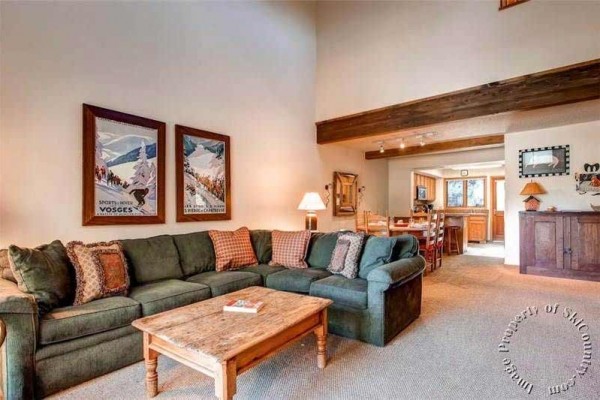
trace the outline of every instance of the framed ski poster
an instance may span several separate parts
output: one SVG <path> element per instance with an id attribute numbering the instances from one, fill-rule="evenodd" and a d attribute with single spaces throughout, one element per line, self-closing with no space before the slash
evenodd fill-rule
<path id="1" fill-rule="evenodd" d="M 198 221 L 231 220 L 230 158 L 230 137 L 225 135 L 210 132 L 178 125 L 175 126 L 176 141 L 177 222 Z"/>
<path id="2" fill-rule="evenodd" d="M 153 224 L 165 222 L 164 202 L 165 170 L 165 123 L 115 111 L 83 104 L 83 225 Z"/>

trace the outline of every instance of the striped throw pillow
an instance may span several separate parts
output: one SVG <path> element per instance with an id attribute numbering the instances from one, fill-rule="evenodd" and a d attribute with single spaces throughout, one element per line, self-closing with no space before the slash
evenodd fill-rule
<path id="1" fill-rule="evenodd" d="M 250 235 L 248 228 L 242 227 L 235 231 L 219 231 L 213 230 L 209 231 L 209 235 L 213 243 L 216 259 L 216 271 L 234 270 L 246 266 L 259 264 L 252 246 Z"/>
<path id="2" fill-rule="evenodd" d="M 311 236 L 311 232 L 307 230 L 306 231 L 286 232 L 274 230 L 272 233 L 272 259 L 269 265 L 279 265 L 288 268 L 309 268 L 305 260 L 307 253 L 309 243 Z"/>

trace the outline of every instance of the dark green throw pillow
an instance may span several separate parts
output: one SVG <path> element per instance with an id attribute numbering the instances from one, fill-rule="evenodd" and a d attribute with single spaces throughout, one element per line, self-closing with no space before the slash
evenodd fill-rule
<path id="1" fill-rule="evenodd" d="M 313 233 L 309 245 L 307 260 L 310 267 L 313 268 L 327 269 L 330 263 L 337 241 L 340 232 L 333 232 L 329 233 Z"/>
<path id="2" fill-rule="evenodd" d="M 360 278 L 366 279 L 369 273 L 374 269 L 393 261 L 398 250 L 396 245 L 397 241 L 397 237 L 378 237 L 372 236 L 367 239 L 359 267 L 359 272 L 358 274 Z"/>
<path id="3" fill-rule="evenodd" d="M 252 245 L 259 264 L 267 264 L 271 261 L 272 257 L 272 236 L 271 231 L 267 230 L 253 230 L 250 232 Z"/>
<path id="4" fill-rule="evenodd" d="M 40 246 L 34 249 L 24 248 L 13 245 L 9 246 L 9 252 L 11 268 L 16 279 L 20 290 L 33 296 L 36 301 L 41 315 L 55 308 L 72 304 L 74 295 L 74 270 L 69 260 L 65 247 L 60 241 L 56 240 L 49 244 Z"/>

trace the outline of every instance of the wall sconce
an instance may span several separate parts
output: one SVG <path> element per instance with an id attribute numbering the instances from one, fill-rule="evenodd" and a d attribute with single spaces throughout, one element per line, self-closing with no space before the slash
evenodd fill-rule
<path id="1" fill-rule="evenodd" d="M 358 195 L 357 204 L 357 208 L 359 207 L 362 201 L 364 194 L 365 190 L 366 192 L 366 187 L 364 186 L 362 186 L 358 188 Z"/>
<path id="2" fill-rule="evenodd" d="M 325 185 L 325 191 L 324 195 L 325 199 L 324 198 L 325 207 L 327 208 L 330 201 L 332 186 L 333 188 L 333 183 L 329 183 Z"/>

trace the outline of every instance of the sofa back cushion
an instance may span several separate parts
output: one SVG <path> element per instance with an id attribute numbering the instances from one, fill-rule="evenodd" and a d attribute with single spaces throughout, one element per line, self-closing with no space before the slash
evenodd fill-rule
<path id="1" fill-rule="evenodd" d="M 410 258 L 419 255 L 419 241 L 415 236 L 411 235 L 402 235 L 397 237 L 396 236 L 395 258 L 390 261 L 395 261 L 399 259 Z"/>
<path id="2" fill-rule="evenodd" d="M 338 238 L 339 232 L 324 233 L 316 232 L 318 233 L 313 233 L 310 241 L 307 259 L 308 265 L 313 268 L 327 269 L 330 263 L 335 246 Z"/>
<path id="3" fill-rule="evenodd" d="M 358 275 L 360 278 L 367 279 L 367 275 L 374 269 L 385 264 L 404 258 L 415 257 L 418 253 L 418 241 L 413 235 L 404 235 L 393 237 L 379 237 L 371 236 L 367 239 L 360 262 Z"/>
<path id="4" fill-rule="evenodd" d="M 267 230 L 251 230 L 251 240 L 253 248 L 259 264 L 267 264 L 271 261 L 272 257 L 272 236 L 271 231 Z"/>
<path id="5" fill-rule="evenodd" d="M 185 276 L 189 276 L 204 272 L 215 271 L 215 253 L 212 241 L 207 230 L 201 232 L 197 232 L 172 236 L 178 251 L 182 270 Z"/>
<path id="6" fill-rule="evenodd" d="M 133 279 L 136 283 L 141 284 L 166 279 L 182 279 L 183 273 L 180 264 L 178 250 L 172 237 L 167 235 L 162 235 L 154 237 L 141 239 L 129 239 L 121 241 L 124 249 L 127 260 L 133 274 Z"/>
<path id="7" fill-rule="evenodd" d="M 72 304 L 75 290 L 73 268 L 70 262 L 65 248 L 60 241 L 56 240 L 51 243 L 34 248 L 36 249 L 23 248 L 13 245 L 9 246 L 9 253 L 11 269 L 17 281 L 20 290 L 33 296 L 36 301 L 41 314 L 49 312 L 55 308 Z"/>

